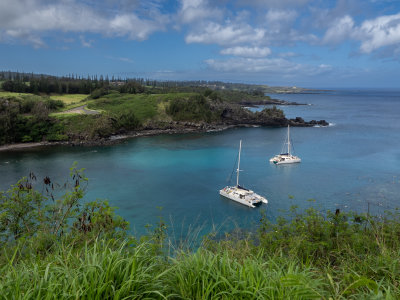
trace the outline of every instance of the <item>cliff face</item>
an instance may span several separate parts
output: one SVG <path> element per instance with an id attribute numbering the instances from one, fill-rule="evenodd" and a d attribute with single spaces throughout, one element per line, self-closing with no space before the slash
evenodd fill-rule
<path id="1" fill-rule="evenodd" d="M 271 115 L 265 112 L 260 112 L 254 113 L 239 107 L 240 108 L 225 108 L 222 112 L 221 117 L 221 121 L 223 124 L 232 125 L 247 124 L 252 125 L 275 126 L 284 126 L 287 124 L 287 120 L 284 116 L 278 115 Z"/>
<path id="2" fill-rule="evenodd" d="M 230 125 L 238 125 L 242 124 L 279 127 L 288 125 L 298 127 L 305 127 L 318 125 L 323 126 L 327 126 L 330 124 L 323 120 L 318 121 L 314 120 L 307 122 L 303 118 L 299 117 L 292 119 L 287 119 L 284 114 L 282 110 L 276 108 L 276 107 L 264 109 L 263 111 L 259 112 L 252 112 L 239 106 L 235 105 L 225 105 L 222 107 L 214 107 L 215 111 L 219 109 L 221 112 L 220 114 L 221 124 Z"/>

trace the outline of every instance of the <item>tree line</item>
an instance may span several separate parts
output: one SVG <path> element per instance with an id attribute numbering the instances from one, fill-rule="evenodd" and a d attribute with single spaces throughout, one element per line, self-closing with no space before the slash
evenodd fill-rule
<path id="1" fill-rule="evenodd" d="M 2 88 L 4 91 L 24 93 L 30 93 L 37 94 L 42 93 L 49 94 L 53 93 L 62 94 L 88 94 L 97 89 L 108 87 L 110 84 L 108 77 L 104 78 L 103 76 L 82 78 L 73 76 L 65 77 L 48 76 L 44 75 L 36 76 L 32 74 L 28 76 L 24 73 L 16 73 L 13 75 L 4 76 L 4 72 L 0 78 L 5 79 L 2 84 Z"/>
<path id="2" fill-rule="evenodd" d="M 98 89 L 112 89 L 120 91 L 122 93 L 142 93 L 146 91 L 151 93 L 170 92 L 201 92 L 205 89 L 218 90 L 239 90 L 260 96 L 265 95 L 261 87 L 256 85 L 215 81 L 197 80 L 177 81 L 169 80 L 163 81 L 145 78 L 124 78 L 106 75 L 94 76 L 87 75 L 86 77 L 73 74 L 66 76 L 57 76 L 20 72 L 0 71 L 0 84 L 2 81 L 2 89 L 6 91 L 24 93 L 32 93 L 36 94 L 40 93 L 51 94 L 49 93 L 68 94 L 89 94 Z"/>

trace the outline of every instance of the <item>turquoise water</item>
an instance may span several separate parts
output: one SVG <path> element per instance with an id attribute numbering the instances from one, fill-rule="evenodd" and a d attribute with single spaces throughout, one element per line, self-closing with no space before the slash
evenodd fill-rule
<path id="1" fill-rule="evenodd" d="M 277 98 L 311 104 L 306 106 L 291 106 L 281 107 L 288 117 L 300 116 L 307 120 L 316 119 L 325 119 L 334 125 L 326 128 L 292 128 L 291 132 L 296 154 L 302 158 L 302 164 L 276 166 L 269 163 L 269 158 L 280 152 L 287 128 L 238 128 L 225 131 L 202 134 L 170 135 L 136 138 L 118 145 L 103 147 L 56 147 L 9 152 L 0 152 L 0 189 L 4 189 L 32 171 L 38 176 L 50 176 L 54 181 L 63 182 L 68 174 L 68 169 L 76 160 L 79 167 L 84 167 L 90 182 L 86 199 L 107 198 L 113 206 L 119 207 L 118 213 L 127 219 L 136 233 L 143 233 L 146 224 L 157 222 L 158 216 L 162 215 L 177 236 L 184 235 L 189 231 L 189 225 L 202 226 L 205 232 L 215 225 L 222 225 L 222 230 L 238 226 L 250 227 L 260 219 L 260 210 L 267 210 L 267 216 L 273 220 L 294 205 L 304 208 L 311 206 L 324 210 L 340 208 L 367 211 L 369 202 L 371 212 L 380 213 L 384 210 L 399 207 L 400 181 L 400 120 L 400 91 L 360 91 L 344 90 L 318 94 L 286 95 L 272 95 Z M 240 138 L 243 143 L 240 183 L 269 199 L 269 204 L 256 209 L 251 209 L 220 197 L 217 191 L 226 185 L 234 167 Z"/>

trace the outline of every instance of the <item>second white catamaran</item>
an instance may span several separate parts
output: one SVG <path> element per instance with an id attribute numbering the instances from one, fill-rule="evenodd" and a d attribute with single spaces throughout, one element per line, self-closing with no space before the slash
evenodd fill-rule
<path id="1" fill-rule="evenodd" d="M 236 186 L 227 186 L 219 191 L 220 195 L 221 195 L 229 199 L 240 203 L 253 208 L 262 204 L 263 203 L 267 204 L 268 203 L 267 199 L 257 194 L 253 191 L 245 188 L 239 185 L 239 181 L 240 163 L 240 158 L 242 141 L 240 139 L 237 171 Z"/>
<path id="2" fill-rule="evenodd" d="M 270 159 L 270 162 L 272 162 L 277 165 L 282 164 L 300 163 L 302 161 L 299 157 L 292 154 L 292 146 L 290 138 L 290 128 L 288 124 L 288 127 L 287 138 L 285 141 L 282 148 L 281 154 L 276 155 Z M 286 146 L 287 143 L 287 151 L 288 152 L 284 153 Z"/>

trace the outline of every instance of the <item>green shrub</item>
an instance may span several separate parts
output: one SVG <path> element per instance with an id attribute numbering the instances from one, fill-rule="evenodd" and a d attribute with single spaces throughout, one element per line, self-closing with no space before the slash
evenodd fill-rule
<path id="1" fill-rule="evenodd" d="M 270 118 L 279 118 L 277 119 L 285 118 L 285 116 L 283 110 L 279 109 L 274 105 L 272 108 L 266 108 L 264 109 L 260 112 L 258 113 L 265 115 Z"/>
<path id="2" fill-rule="evenodd" d="M 65 106 L 63 101 L 62 100 L 58 100 L 48 99 L 45 103 L 46 107 L 50 110 L 56 110 Z"/>
<path id="3" fill-rule="evenodd" d="M 124 84 L 119 87 L 119 92 L 121 93 L 125 93 L 134 94 L 141 93 L 145 92 L 145 88 L 138 82 L 134 81 L 130 81 Z"/>
<path id="4" fill-rule="evenodd" d="M 48 134 L 46 137 L 47 140 L 50 141 L 66 141 L 68 140 L 68 136 L 64 134 L 55 133 L 53 134 Z"/>
<path id="5" fill-rule="evenodd" d="M 32 137 L 28 135 L 25 135 L 23 136 L 21 141 L 25 143 L 26 142 L 32 142 L 33 140 L 33 138 Z"/>
<path id="6" fill-rule="evenodd" d="M 86 140 L 101 137 L 106 137 L 113 133 L 115 129 L 113 125 L 112 117 L 104 114 L 90 115 L 86 115 L 82 114 L 78 115 L 70 116 L 61 120 L 64 130 L 63 132 L 74 139 L 82 139 Z"/>
<path id="7" fill-rule="evenodd" d="M 92 92 L 90 97 L 93 99 L 97 99 L 103 96 L 108 94 L 109 92 L 110 91 L 106 88 L 98 88 L 100 89 L 96 89 L 93 91 Z"/>
<path id="8" fill-rule="evenodd" d="M 0 202 L 0 243 L 23 238 L 35 238 L 41 235 L 57 237 L 70 233 L 74 233 L 74 236 L 81 234 L 97 237 L 110 234 L 112 235 L 119 234 L 119 229 L 126 229 L 128 223 L 118 216 L 114 215 L 114 208 L 110 207 L 106 201 L 100 201 L 90 202 L 83 205 L 81 203 L 89 180 L 83 174 L 84 169 L 78 169 L 75 163 L 70 169 L 70 179 L 63 185 L 68 189 L 62 194 L 58 193 L 57 186 L 62 186 L 52 182 L 48 175 L 43 180 L 42 192 L 36 189 L 36 176 L 31 172 L 29 176 L 22 179 L 5 192 L 1 193 Z"/>
<path id="9" fill-rule="evenodd" d="M 134 113 L 130 112 L 126 112 L 118 115 L 116 117 L 117 120 L 115 124 L 116 129 L 119 129 L 124 128 L 130 130 L 131 130 L 135 129 L 139 127 L 141 123 L 140 122 L 136 117 Z"/>
<path id="10" fill-rule="evenodd" d="M 173 117 L 174 120 L 181 121 L 204 121 L 209 122 L 212 120 L 213 116 L 210 106 L 208 102 L 205 97 L 199 94 L 191 96 L 187 99 L 183 98 L 176 98 L 171 100 L 166 110 L 167 114 Z"/>

